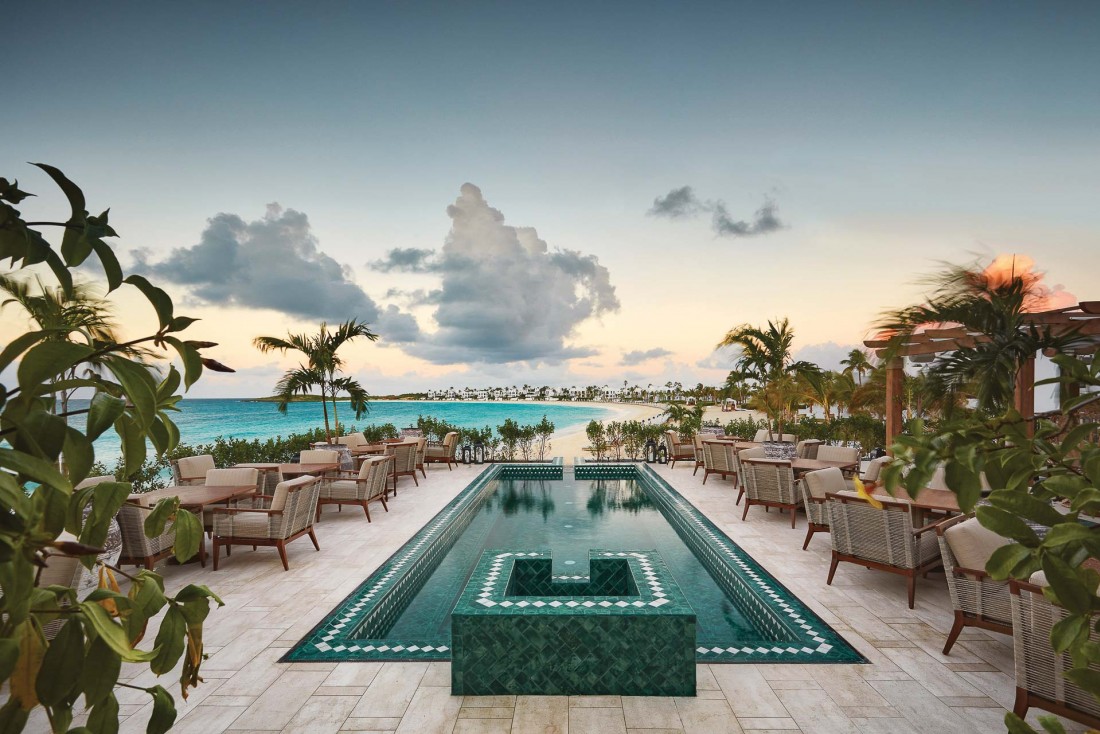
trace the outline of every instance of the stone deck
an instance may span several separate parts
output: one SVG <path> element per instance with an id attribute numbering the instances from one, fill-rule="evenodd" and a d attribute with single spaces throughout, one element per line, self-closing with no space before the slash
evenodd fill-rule
<path id="1" fill-rule="evenodd" d="M 1001 732 L 1004 712 L 1014 699 L 1011 638 L 978 630 L 965 631 L 949 657 L 940 654 L 952 617 L 942 574 L 918 583 L 916 609 L 906 608 L 904 578 L 842 564 L 832 587 L 826 586 L 830 538 L 820 533 L 803 553 L 805 518 L 791 531 L 787 517 L 755 507 L 743 523 L 728 481 L 712 477 L 705 486 L 686 463 L 674 469 L 662 465 L 658 473 L 872 661 L 870 665 L 698 665 L 695 698 L 498 696 L 492 697 L 450 696 L 450 663 L 276 663 L 279 657 L 477 475 L 476 467 L 431 467 L 418 488 L 405 478 L 388 514 L 377 508 L 369 525 L 360 511 L 326 508 L 317 530 L 320 553 L 304 538 L 287 546 L 291 570 L 284 572 L 273 549 L 236 548 L 218 572 L 193 566 L 160 566 L 170 590 L 192 582 L 206 583 L 223 597 L 227 606 L 211 612 L 205 632 L 210 659 L 203 665 L 204 682 L 180 706 L 176 734 L 299 732 L 306 734 L 353 732 L 609 734 L 616 732 L 706 732 L 891 734 Z M 120 689 L 122 734 L 144 733 L 151 707 L 144 692 Z M 172 676 L 157 678 L 130 665 L 122 675 L 135 685 L 163 684 L 177 694 Z M 30 722 L 27 732 L 48 732 L 44 716 Z"/>

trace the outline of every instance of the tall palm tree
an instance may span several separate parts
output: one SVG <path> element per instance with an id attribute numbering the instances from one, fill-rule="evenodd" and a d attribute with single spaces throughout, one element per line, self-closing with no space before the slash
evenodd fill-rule
<path id="1" fill-rule="evenodd" d="M 776 417 L 781 435 L 784 416 L 791 414 L 790 406 L 793 399 L 789 399 L 789 392 L 798 392 L 793 382 L 788 382 L 783 378 L 818 374 L 820 370 L 815 364 L 805 361 L 795 361 L 792 357 L 792 348 L 794 333 L 786 317 L 777 322 L 769 321 L 767 327 L 757 327 L 746 324 L 731 329 L 716 348 L 737 347 L 742 351 L 735 364 L 735 369 L 759 382 L 758 397 L 765 397 L 764 404 L 768 407 L 769 419 Z M 782 382 L 773 388 L 771 384 Z"/>
<path id="2" fill-rule="evenodd" d="M 851 376 L 854 372 L 856 376 L 857 385 L 862 385 L 862 376 L 873 369 L 873 365 L 866 353 L 863 349 L 855 348 L 849 352 L 848 356 L 839 363 L 844 366 L 843 374 Z"/>
<path id="3" fill-rule="evenodd" d="M 64 288 L 47 286 L 40 278 L 29 280 L 17 279 L 7 275 L 0 275 L 0 292 L 8 296 L 0 305 L 0 311 L 10 305 L 17 305 L 23 309 L 40 330 L 53 332 L 47 340 L 77 342 L 93 347 L 104 344 L 117 344 L 121 341 L 116 332 L 117 325 L 113 317 L 111 304 L 99 296 L 95 287 L 87 283 L 74 283 L 72 290 L 66 295 Z M 56 391 L 52 412 L 60 411 L 60 415 L 67 420 L 69 412 L 69 402 L 75 390 L 62 388 Z M 120 354 L 143 363 L 148 359 L 156 357 L 156 353 L 145 348 L 132 346 L 114 350 L 114 354 Z M 87 373 L 99 374 L 102 361 L 94 358 L 81 364 Z M 77 367 L 55 378 L 54 384 L 77 378 Z M 156 371 L 156 367 L 146 364 L 147 368 Z"/>
<path id="4" fill-rule="evenodd" d="M 290 394 L 283 389 L 289 385 L 298 386 L 298 382 L 291 380 L 285 386 L 283 382 L 297 372 L 303 380 L 307 373 L 314 380 L 313 384 L 320 389 L 326 435 L 326 440 L 331 441 L 332 435 L 328 412 L 328 400 L 331 396 L 333 404 L 333 419 L 338 430 L 337 392 L 342 391 L 361 398 L 353 398 L 352 406 L 358 418 L 369 409 L 366 402 L 367 393 L 358 383 L 348 378 L 336 378 L 344 363 L 337 353 L 341 346 L 360 337 L 376 342 L 378 335 L 371 331 L 367 325 L 353 319 L 343 323 L 334 330 L 330 330 L 326 322 L 322 322 L 317 335 L 288 334 L 286 338 L 267 336 L 256 337 L 252 344 L 263 353 L 297 351 L 306 357 L 307 365 L 288 371 L 276 387 L 276 394 L 280 399 L 280 410 L 285 411 Z M 339 379 L 341 387 L 335 386 Z"/>
<path id="5" fill-rule="evenodd" d="M 954 351 L 939 355 L 927 370 L 930 386 L 937 386 L 949 405 L 953 401 L 952 394 L 973 393 L 980 411 L 999 412 L 1012 405 L 1017 375 L 1021 367 L 1043 349 L 1065 349 L 1074 340 L 1073 336 L 1053 336 L 1049 329 L 1040 329 L 1025 323 L 1025 315 L 1036 308 L 1042 294 L 1038 276 L 1025 272 L 992 272 L 971 266 L 950 266 L 927 281 L 936 288 L 925 304 L 910 306 L 884 314 L 877 326 L 892 335 L 888 353 L 897 348 L 918 329 L 927 326 L 961 326 L 968 334 L 975 335 L 970 344 L 962 343 Z"/>

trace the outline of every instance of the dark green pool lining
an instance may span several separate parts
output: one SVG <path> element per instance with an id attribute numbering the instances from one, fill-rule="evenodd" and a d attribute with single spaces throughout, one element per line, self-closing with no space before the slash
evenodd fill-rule
<path id="1" fill-rule="evenodd" d="M 866 663 L 866 659 L 749 556 L 657 474 L 644 464 L 578 464 L 573 471 L 576 479 L 637 479 L 665 517 L 731 600 L 770 638 L 739 647 L 697 647 L 698 662 Z M 476 478 L 281 659 L 288 662 L 370 660 L 450 660 L 450 646 L 436 641 L 391 639 L 383 635 L 477 513 L 494 480 L 513 478 L 555 479 L 563 477 L 561 458 L 547 464 L 494 464 Z"/>

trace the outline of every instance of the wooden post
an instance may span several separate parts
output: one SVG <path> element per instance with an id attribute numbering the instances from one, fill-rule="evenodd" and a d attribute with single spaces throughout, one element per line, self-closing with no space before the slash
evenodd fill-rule
<path id="1" fill-rule="evenodd" d="M 886 443 L 885 447 L 888 453 L 893 456 L 891 448 L 894 439 L 902 432 L 903 378 L 904 358 L 895 358 L 886 366 L 886 397 L 885 401 L 886 421 Z"/>
<path id="2" fill-rule="evenodd" d="M 1035 413 L 1034 400 L 1035 372 L 1035 359 L 1033 355 L 1025 362 L 1020 367 L 1016 377 L 1014 407 L 1027 422 L 1027 435 L 1031 437 L 1034 433 L 1034 417 Z"/>

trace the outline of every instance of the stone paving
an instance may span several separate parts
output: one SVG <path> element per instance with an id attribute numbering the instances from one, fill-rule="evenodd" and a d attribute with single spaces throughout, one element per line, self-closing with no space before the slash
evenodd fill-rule
<path id="1" fill-rule="evenodd" d="M 787 516 L 754 508 L 743 523 L 729 482 L 712 477 L 705 486 L 687 464 L 658 467 L 662 476 L 872 661 L 866 665 L 698 665 L 696 698 L 593 696 L 553 697 L 529 696 L 451 697 L 449 663 L 276 663 L 279 657 L 477 475 L 476 467 L 431 467 L 418 488 L 405 478 L 388 514 L 377 508 L 369 525 L 360 511 L 326 508 L 317 530 L 320 553 L 305 538 L 288 545 L 290 572 L 283 571 L 274 550 L 237 548 L 217 572 L 196 566 L 159 566 L 171 591 L 191 582 L 207 583 L 227 604 L 211 613 L 205 634 L 210 658 L 203 666 L 204 681 L 179 707 L 176 734 L 299 732 L 306 734 L 361 732 L 586 734 L 696 732 L 896 734 L 998 732 L 1014 694 L 1011 638 L 978 630 L 965 631 L 949 657 L 939 654 L 952 619 L 943 574 L 919 581 L 915 610 L 906 607 L 904 578 L 842 564 L 832 587 L 825 585 L 829 552 L 828 534 L 818 534 L 803 553 L 804 516 L 792 531 Z M 144 732 L 152 708 L 144 691 L 119 689 L 122 734 Z M 122 676 L 134 685 L 162 684 L 177 693 L 172 675 L 158 679 L 136 666 L 126 666 Z M 44 715 L 31 720 L 27 732 L 48 732 Z M 72 726 L 82 725 L 87 715 L 78 715 Z M 1084 729 L 1067 722 L 1069 732 Z"/>

